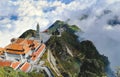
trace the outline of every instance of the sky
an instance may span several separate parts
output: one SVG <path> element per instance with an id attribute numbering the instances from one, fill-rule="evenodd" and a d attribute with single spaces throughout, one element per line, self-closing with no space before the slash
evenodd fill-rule
<path id="1" fill-rule="evenodd" d="M 41 31 L 45 30 L 46 29 L 57 20 L 67 21 L 69 19 L 71 20 L 67 22 L 70 24 L 74 24 L 81 28 L 84 32 L 81 36 L 81 34 L 77 34 L 81 37 L 92 41 L 93 42 L 100 53 L 103 54 L 108 57 L 111 63 L 111 66 L 114 70 L 116 66 L 120 66 L 120 61 L 116 61 L 120 59 L 120 23 L 119 25 L 120 21 L 120 0 L 0 0 L 0 47 L 5 47 L 6 45 L 10 43 L 10 39 L 19 37 L 23 32 L 29 29 L 34 29 L 36 28 L 36 24 L 39 23 Z M 108 21 L 113 20 L 114 20 L 117 19 L 118 21 L 115 25 L 108 23 Z"/>

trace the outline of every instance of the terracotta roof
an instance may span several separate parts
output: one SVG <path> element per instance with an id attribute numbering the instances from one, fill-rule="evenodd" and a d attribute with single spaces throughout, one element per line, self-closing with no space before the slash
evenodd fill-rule
<path id="1" fill-rule="evenodd" d="M 15 43 L 24 44 L 33 44 L 33 41 L 35 40 L 31 40 L 20 38 L 18 38 Z"/>
<path id="2" fill-rule="evenodd" d="M 24 41 L 26 39 L 20 38 L 18 38 L 15 43 L 20 43 Z"/>
<path id="3" fill-rule="evenodd" d="M 45 44 L 42 44 L 40 48 L 35 52 L 33 54 L 31 59 L 34 61 L 37 59 L 41 52 L 43 52 L 43 51 L 45 48 Z"/>
<path id="4" fill-rule="evenodd" d="M 15 69 L 20 65 L 20 62 L 13 62 L 11 65 L 12 68 Z"/>
<path id="5" fill-rule="evenodd" d="M 14 54 L 20 54 L 18 55 L 22 54 L 25 54 L 25 52 L 20 52 L 11 50 L 7 50 L 7 53 Z"/>
<path id="6" fill-rule="evenodd" d="M 4 48 L 7 50 L 17 50 L 15 51 L 19 50 L 17 51 L 23 51 L 24 50 L 22 45 L 15 43 L 14 44 L 10 44 Z"/>
<path id="7" fill-rule="evenodd" d="M 27 40 L 28 44 L 33 44 L 34 40 Z"/>
<path id="8" fill-rule="evenodd" d="M 31 49 L 27 46 L 23 46 L 24 50 L 24 53 L 28 53 L 30 50 Z"/>
<path id="9" fill-rule="evenodd" d="M 12 43 L 5 47 L 6 52 L 13 54 L 23 54 L 27 53 L 32 49 L 30 48 L 35 48 L 39 46 L 41 44 L 37 41 L 35 40 L 31 40 L 19 38 L 17 39 L 16 40 L 14 43 Z"/>
<path id="10" fill-rule="evenodd" d="M 0 48 L 0 55 L 3 54 L 4 48 Z"/>
<path id="11" fill-rule="evenodd" d="M 5 48 L 0 48 L 0 51 L 3 51 L 4 49 Z"/>
<path id="12" fill-rule="evenodd" d="M 36 45 L 34 46 L 35 48 L 39 46 L 41 44 L 37 41 L 35 39 L 33 43 Z"/>
<path id="13" fill-rule="evenodd" d="M 20 69 L 20 70 L 24 72 L 28 72 L 31 66 L 30 63 L 26 62 L 25 62 Z"/>
<path id="14" fill-rule="evenodd" d="M 0 66 L 10 66 L 12 62 L 10 61 L 8 61 L 0 60 Z"/>

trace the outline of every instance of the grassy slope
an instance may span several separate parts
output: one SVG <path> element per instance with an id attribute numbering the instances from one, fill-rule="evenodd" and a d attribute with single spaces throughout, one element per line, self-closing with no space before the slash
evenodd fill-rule
<path id="1" fill-rule="evenodd" d="M 48 28 L 49 33 L 55 32 L 58 28 L 64 27 L 68 29 L 68 30 L 72 32 L 81 31 L 80 28 L 79 28 L 75 25 L 70 25 L 62 21 L 57 20 L 55 23 Z"/>
<path id="2" fill-rule="evenodd" d="M 41 73 L 29 72 L 31 73 L 25 73 L 20 71 L 16 71 L 9 67 L 0 67 L 0 77 L 43 77 L 45 76 Z"/>

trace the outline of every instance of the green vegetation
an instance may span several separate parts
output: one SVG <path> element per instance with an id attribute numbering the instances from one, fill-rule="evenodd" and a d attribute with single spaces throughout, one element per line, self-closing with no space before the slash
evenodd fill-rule
<path id="1" fill-rule="evenodd" d="M 70 29 L 75 31 L 79 31 L 80 29 L 75 25 L 71 25 L 73 26 L 69 26 Z"/>
<path id="2" fill-rule="evenodd" d="M 49 33 L 53 33 L 54 32 L 59 28 L 64 28 L 64 29 L 69 31 L 70 32 L 74 32 L 81 31 L 80 28 L 79 28 L 75 25 L 70 25 L 62 21 L 57 20 L 55 23 L 48 28 Z"/>
<path id="3" fill-rule="evenodd" d="M 24 38 L 29 39 L 31 37 L 35 37 L 36 33 L 36 31 L 31 29 L 30 29 L 26 31 L 18 38 Z"/>
<path id="4" fill-rule="evenodd" d="M 56 59 L 57 61 L 57 65 L 59 69 L 63 76 L 68 77 L 66 76 L 73 77 L 99 77 L 106 76 L 105 72 L 105 68 L 108 64 L 109 63 L 107 57 L 104 56 L 99 54 L 97 50 L 91 41 L 88 40 L 80 42 L 76 39 L 79 38 L 73 33 L 69 32 L 69 30 L 67 30 L 63 32 L 61 37 L 57 37 L 56 35 L 51 36 L 51 37 L 47 42 L 46 44 L 48 48 L 52 51 L 52 53 Z M 73 58 L 67 51 L 67 50 L 66 46 L 68 47 L 73 55 Z"/>
<path id="5" fill-rule="evenodd" d="M 0 77 L 44 77 L 44 74 L 42 73 L 34 73 L 36 72 L 25 73 L 21 71 L 16 71 L 14 70 L 10 67 L 0 67 Z"/>
<path id="6" fill-rule="evenodd" d="M 57 31 L 55 30 L 63 26 L 64 24 L 64 22 L 62 21 L 57 20 L 54 24 L 49 27 L 48 29 L 50 33 Z"/>

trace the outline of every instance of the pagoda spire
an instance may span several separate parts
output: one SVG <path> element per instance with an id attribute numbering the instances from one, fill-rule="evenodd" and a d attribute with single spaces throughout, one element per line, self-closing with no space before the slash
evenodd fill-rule
<path id="1" fill-rule="evenodd" d="M 37 30 L 36 28 L 37 32 L 37 36 L 41 36 L 39 34 L 40 30 L 39 23 L 37 23 Z"/>
<path id="2" fill-rule="evenodd" d="M 40 28 L 39 23 L 37 23 L 36 32 L 36 39 L 40 42 L 41 41 L 40 36 Z"/>

